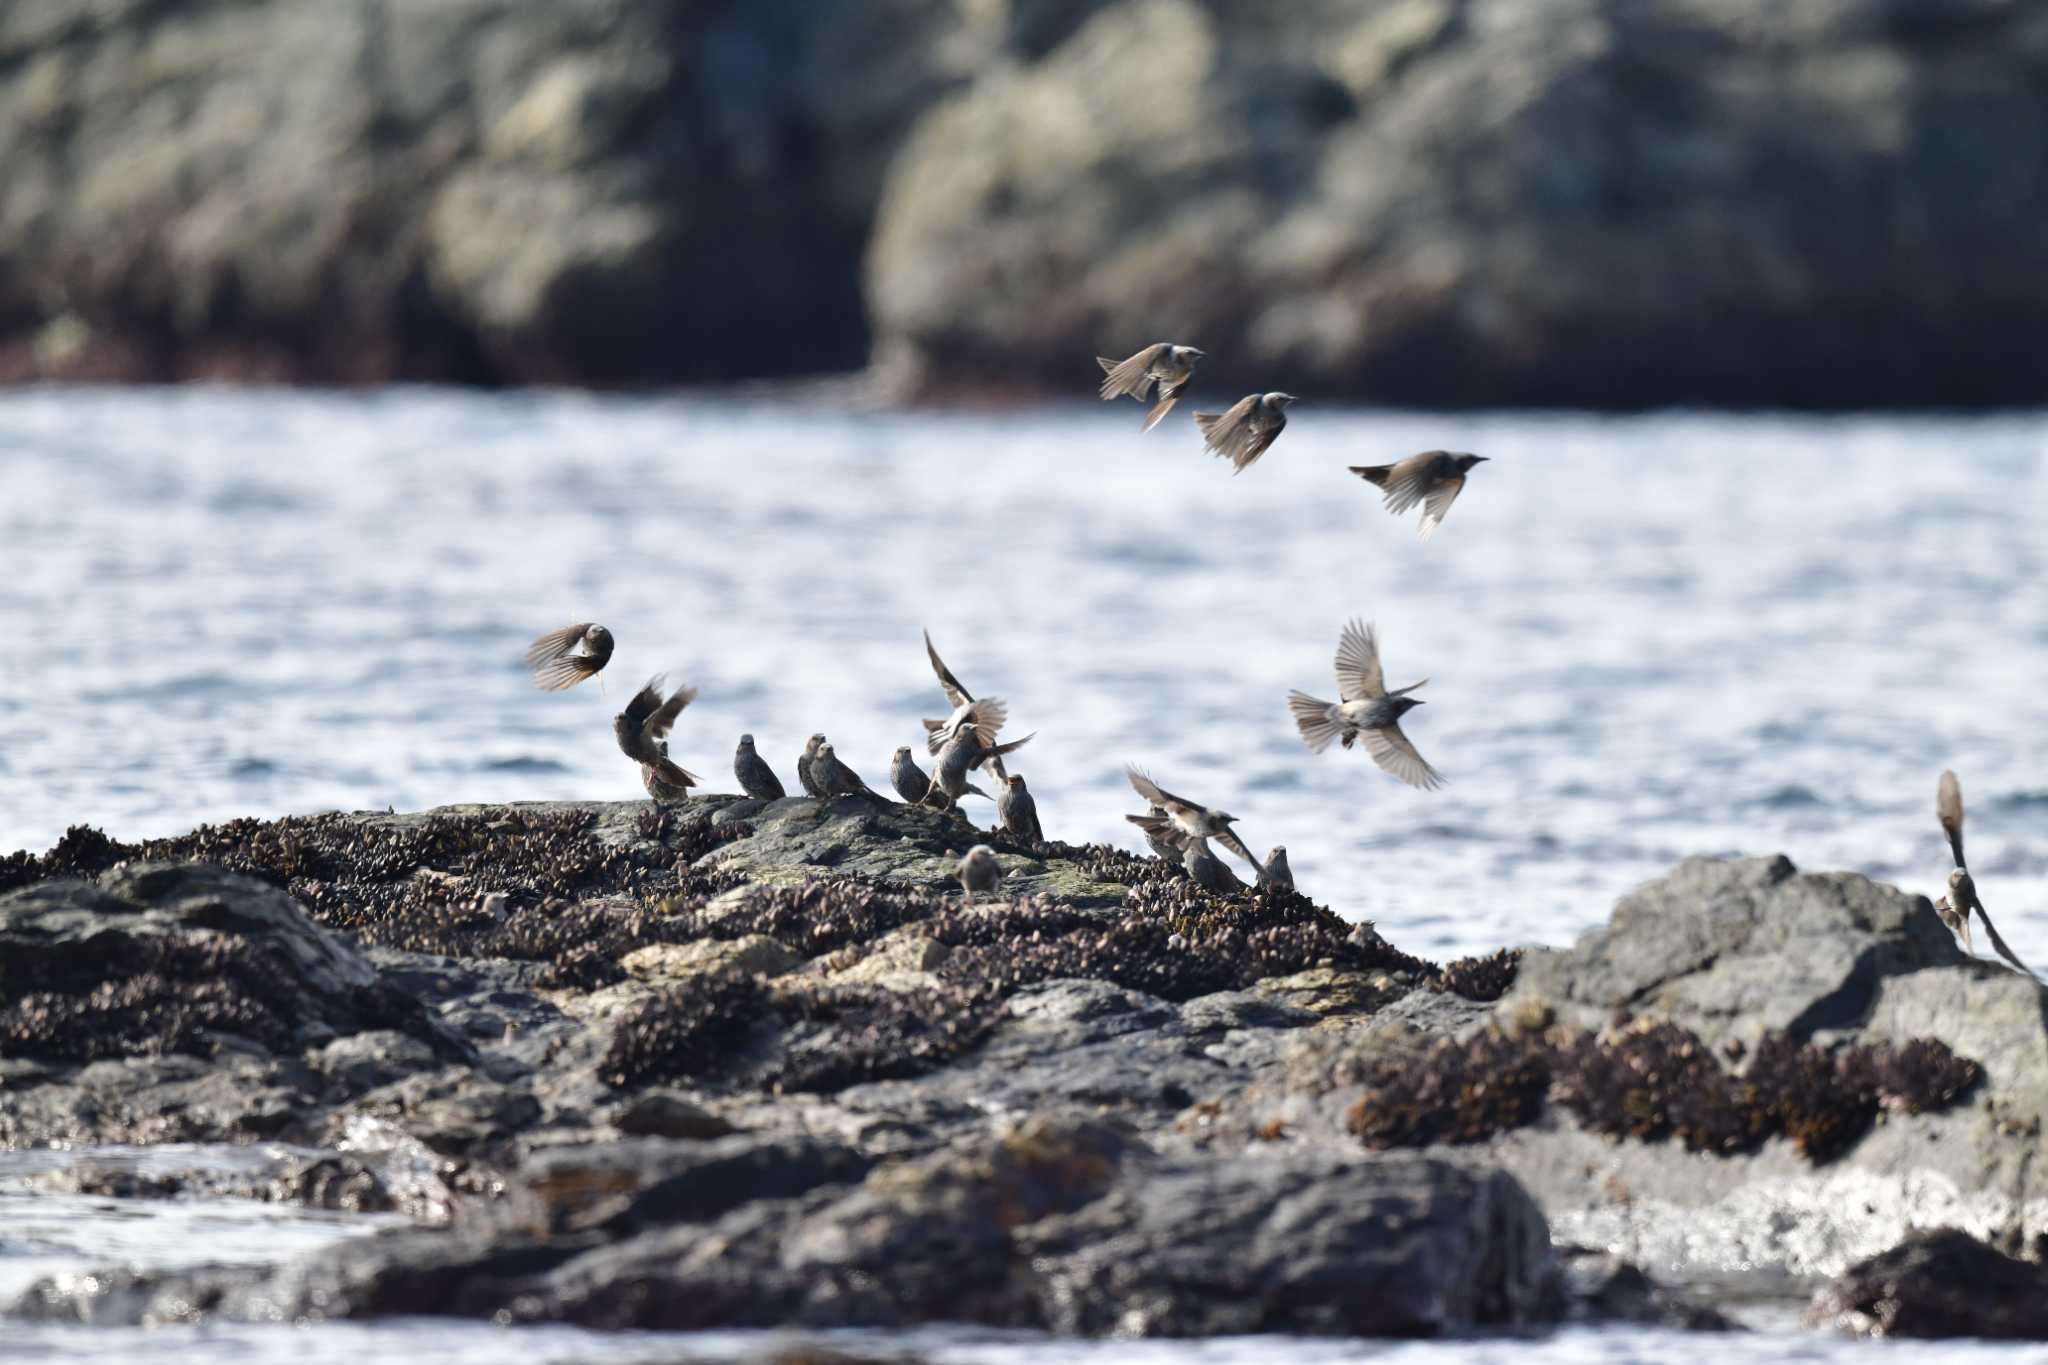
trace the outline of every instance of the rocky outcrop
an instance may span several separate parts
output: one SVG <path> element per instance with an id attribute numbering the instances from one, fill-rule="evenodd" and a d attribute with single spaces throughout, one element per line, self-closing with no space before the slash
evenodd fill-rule
<path id="1" fill-rule="evenodd" d="M 669 806 L 548 804 L 234 823 L 131 847 L 76 829 L 47 854 L 0 863 L 0 1138 L 12 1144 L 272 1141 L 278 1156 L 231 1179 L 82 1162 L 44 1185 L 128 1197 L 233 1193 L 411 1215 L 412 1223 L 285 1264 L 100 1275 L 42 1284 L 17 1311 L 96 1322 L 436 1313 L 607 1326 L 900 1325 L 946 1320 L 1084 1334 L 1431 1333 L 1563 1319 L 1726 1326 L 1710 1300 L 1732 1267 L 1777 1274 L 1782 1294 L 1946 1222 L 2015 1247 L 2030 1244 L 2045 1206 L 2030 1156 L 2043 1105 L 2040 989 L 1960 954 L 1926 902 L 1850 875 L 1801 875 L 1782 859 L 1696 860 L 1624 899 L 1609 926 L 1568 951 L 1505 953 L 1437 969 L 1287 890 L 1205 894 L 1173 866 L 1105 847 L 1010 843 L 948 815 L 856 798 L 757 802 L 712 795 Z M 988 840 L 1022 894 L 966 904 L 948 878 L 963 848 Z M 1686 1284 L 1654 1285 L 1628 1262 L 1683 1266 Z M 1874 1292 L 1846 1288 L 1836 1320 L 1853 1327 Z"/>
<path id="2" fill-rule="evenodd" d="M 720 0 L 680 7 L 632 0 L 251 5 L 231 0 L 12 0 L 0 26 L 0 374 L 642 384 L 854 369 L 872 355 L 889 390 L 907 395 L 1093 391 L 1092 357 L 1171 336 L 1206 347 L 1205 398 L 1265 388 L 1424 404 L 1957 405 L 2040 402 L 2048 381 L 2022 364 L 2048 301 L 2037 223 L 2048 200 L 2048 123 L 2035 89 L 2048 55 L 2048 21 L 2032 6 L 1983 1 L 1779 0 L 1391 0 L 1378 4 L 1244 0 Z"/>
<path id="3" fill-rule="evenodd" d="M 1811 1322 L 1861 1336 L 1941 1338 L 1968 1337 L 1998 1340 L 2048 1340 L 2048 1276 L 2039 1262 L 2021 1261 L 1952 1228 L 1915 1233 L 1901 1244 L 1852 1267 L 1816 1296 L 1808 1315 Z"/>
<path id="4" fill-rule="evenodd" d="M 2048 203 L 2048 125 L 2033 89 L 2048 50 L 2048 23 L 2028 7 L 1987 4 L 1697 4 L 1682 0 L 1406 0 L 1382 5 L 1294 4 L 1283 23 L 1259 1 L 1131 0 L 1105 6 L 1037 63 L 992 71 L 921 119 L 888 182 L 869 264 L 878 357 L 913 391 L 1032 377 L 1073 392 L 1093 382 L 1089 359 L 1170 337 L 1210 351 L 1198 382 L 1213 401 L 1273 387 L 1412 403 L 1871 405 L 2040 399 L 2044 381 L 2016 376 L 2004 358 L 2044 304 L 2042 247 L 2026 228 Z"/>

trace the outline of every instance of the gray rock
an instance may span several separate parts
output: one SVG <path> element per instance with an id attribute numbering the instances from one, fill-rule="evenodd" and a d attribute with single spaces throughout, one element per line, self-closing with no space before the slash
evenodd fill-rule
<path id="1" fill-rule="evenodd" d="M 999 65 L 920 118 L 888 178 L 867 277 L 879 362 L 906 392 L 949 391 L 1035 379 L 1069 394 L 1085 389 L 1087 358 L 1169 335 L 1209 347 L 1202 378 L 1219 395 L 1263 389 L 1281 374 L 1292 388 L 1411 403 L 1839 405 L 2040 400 L 2048 381 L 2009 367 L 2048 295 L 2009 281 L 2048 279 L 2048 247 L 2027 227 L 2048 209 L 2048 116 L 2032 92 L 2048 29 L 2031 7 L 1971 1 L 1903 6 L 1879 0 L 1788 6 L 1769 0 L 1408 0 L 1372 5 L 1300 3 L 1279 12 L 1254 0 L 1126 0 L 1101 6 L 1035 62 Z M 1993 142 L 2017 169 L 1987 196 L 1971 148 Z"/>
<path id="2" fill-rule="evenodd" d="M 2048 1274 L 2039 1263 L 2016 1259 L 1952 1228 L 1915 1234 L 1897 1246 L 1852 1267 L 1816 1294 L 1808 1315 L 1809 1325 L 1832 1327 L 1850 1335 L 1884 1338 L 1975 1338 L 1993 1340 L 2048 1341 Z"/>

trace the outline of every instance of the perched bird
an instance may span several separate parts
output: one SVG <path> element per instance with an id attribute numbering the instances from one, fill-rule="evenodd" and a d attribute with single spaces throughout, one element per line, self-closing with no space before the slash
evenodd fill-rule
<path id="1" fill-rule="evenodd" d="M 1384 505 L 1391 514 L 1402 515 L 1419 501 L 1424 508 L 1419 527 L 1419 539 L 1430 539 L 1464 486 L 1468 472 L 1476 464 L 1489 458 L 1468 453 L 1430 451 L 1405 458 L 1388 466 L 1349 466 L 1350 471 L 1384 490 Z"/>
<path id="2" fill-rule="evenodd" d="M 1185 843 L 1182 856 L 1183 869 L 1198 886 L 1209 893 L 1228 895 L 1245 889 L 1245 884 L 1210 850 L 1208 838 L 1188 837 Z"/>
<path id="3" fill-rule="evenodd" d="M 977 894 L 994 892 L 1003 876 L 1003 870 L 993 849 L 986 844 L 978 844 L 969 849 L 958 865 L 958 878 L 969 901 Z"/>
<path id="4" fill-rule="evenodd" d="M 1336 739 L 1348 749 L 1361 737 L 1375 764 L 1413 786 L 1439 788 L 1445 780 L 1423 759 L 1399 726 L 1400 718 L 1423 700 L 1408 695 L 1427 683 L 1427 679 L 1389 693 L 1386 688 L 1373 627 L 1352 620 L 1342 631 L 1335 661 L 1340 700 L 1336 705 L 1294 690 L 1288 693 L 1288 704 L 1305 742 L 1312 752 L 1321 753 Z"/>
<path id="5" fill-rule="evenodd" d="M 784 788 L 768 764 L 757 753 L 753 736 L 744 733 L 739 739 L 734 760 L 734 772 L 743 792 L 749 797 L 760 800 L 778 800 L 785 796 Z"/>
<path id="6" fill-rule="evenodd" d="M 1206 354 L 1194 347 L 1161 342 L 1146 347 L 1121 362 L 1098 356 L 1098 362 L 1105 374 L 1100 390 L 1102 400 L 1111 401 L 1122 396 L 1129 396 L 1141 402 L 1147 401 L 1149 389 L 1156 383 L 1157 402 L 1147 415 L 1141 431 L 1149 431 L 1169 412 L 1191 379 L 1197 364 Z"/>
<path id="7" fill-rule="evenodd" d="M 1178 830 L 1197 838 L 1216 838 L 1238 856 L 1256 868 L 1262 865 L 1231 827 L 1237 818 L 1219 809 L 1208 808 L 1160 789 L 1145 773 L 1134 767 L 1127 767 L 1127 778 L 1139 795 L 1164 811 Z"/>
<path id="8" fill-rule="evenodd" d="M 1246 396 L 1222 414 L 1196 412 L 1195 420 L 1204 437 L 1205 445 L 1218 456 L 1232 461 L 1236 474 L 1258 459 L 1274 441 L 1286 426 L 1285 408 L 1297 399 L 1280 391 Z"/>
<path id="9" fill-rule="evenodd" d="M 1009 774 L 997 800 L 998 816 L 1005 831 L 1028 843 L 1039 844 L 1045 842 L 1033 798 L 1027 788 L 1022 774 Z"/>
<path id="10" fill-rule="evenodd" d="M 914 805 L 925 803 L 928 795 L 938 798 L 931 804 L 941 804 L 949 809 L 953 802 L 942 792 L 933 793 L 931 778 L 915 763 L 910 745 L 902 745 L 894 751 L 890 768 L 890 782 L 903 801 Z M 966 785 L 965 794 L 976 795 L 988 800 L 987 793 L 970 783 Z"/>
<path id="11" fill-rule="evenodd" d="M 670 780 L 669 773 L 676 772 L 693 781 L 695 776 L 681 769 L 668 760 L 668 748 L 665 739 L 655 742 L 660 764 L 640 763 L 640 771 L 643 785 L 652 799 L 658 802 L 680 801 L 688 797 L 690 782 L 677 783 Z"/>
<path id="12" fill-rule="evenodd" d="M 1955 866 L 1948 878 L 1948 895 L 1934 904 L 1942 921 L 1962 938 L 1966 951 L 1973 952 L 1969 918 L 1973 913 L 1983 920 L 1995 951 L 2016 969 L 2030 976 L 2033 972 L 2022 963 L 2007 945 L 1989 918 L 1965 863 L 1963 833 L 1964 813 L 1959 781 L 1952 770 L 1945 770 L 1939 780 L 1937 794 L 1937 816 L 1948 840 Z"/>
<path id="13" fill-rule="evenodd" d="M 995 746 L 997 734 L 1007 718 L 1007 705 L 1001 698 L 987 697 L 978 700 L 963 687 L 938 656 L 926 630 L 923 635 L 929 659 L 945 696 L 954 709 L 945 720 L 925 719 L 921 722 L 926 730 L 928 753 L 935 756 L 950 742 L 966 730 L 973 729 L 981 747 Z M 999 760 L 993 768 L 999 778 L 1005 775 Z"/>
<path id="14" fill-rule="evenodd" d="M 612 657 L 615 643 L 609 629 L 594 623 L 576 623 L 538 637 L 527 649 L 525 661 L 540 689 L 550 691 L 564 690 L 600 672 Z"/>
<path id="15" fill-rule="evenodd" d="M 1139 827 L 1154 854 L 1169 863 L 1180 865 L 1186 839 L 1174 825 L 1165 810 L 1154 804 L 1146 815 L 1125 815 L 1128 821 Z"/>
<path id="16" fill-rule="evenodd" d="M 1295 889 L 1295 884 L 1284 846 L 1276 846 L 1271 850 L 1262 870 L 1261 880 L 1291 891 Z"/>
<path id="17" fill-rule="evenodd" d="M 807 794 L 815 798 L 824 798 L 827 794 L 812 774 L 811 765 L 819 747 L 826 741 L 823 733 L 815 733 L 808 738 L 797 762 L 797 771 L 801 785 Z"/>
<path id="18" fill-rule="evenodd" d="M 658 673 L 629 700 L 624 710 L 614 717 L 614 733 L 622 753 L 653 771 L 642 779 L 652 795 L 657 784 L 680 795 L 692 786 L 700 784 L 701 779 L 678 766 L 668 756 L 664 739 L 681 712 L 698 695 L 694 688 L 680 687 L 664 701 L 662 694 L 665 678 Z"/>
<path id="19" fill-rule="evenodd" d="M 1020 739 L 988 748 L 979 742 L 976 729 L 970 726 L 945 745 L 938 756 L 929 792 L 939 792 L 956 804 L 969 791 L 968 774 L 986 763 L 1000 774 L 1001 757 L 1022 747 L 1036 736 L 1034 731 Z"/>
<path id="20" fill-rule="evenodd" d="M 813 779 L 828 797 L 857 795 L 880 799 L 851 768 L 838 759 L 831 742 L 819 743 L 811 763 L 811 772 Z"/>

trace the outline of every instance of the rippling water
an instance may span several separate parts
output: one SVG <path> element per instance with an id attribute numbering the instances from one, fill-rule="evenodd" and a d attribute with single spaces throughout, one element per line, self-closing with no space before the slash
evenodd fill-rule
<path id="1" fill-rule="evenodd" d="M 657 669 L 703 689 L 672 741 L 681 761 L 728 787 L 733 738 L 747 729 L 794 789 L 790 758 L 816 729 L 873 782 L 942 704 L 918 643 L 924 625 L 968 687 L 1010 699 L 1013 733 L 1039 732 L 1019 758 L 1050 834 L 1138 847 L 1122 763 L 1142 762 L 1170 789 L 1232 809 L 1257 849 L 1284 842 L 1301 888 L 1412 951 L 1442 957 L 1518 942 L 1562 943 L 1604 919 L 1616 895 L 1690 852 L 1785 852 L 1805 868 L 1852 868 L 1931 893 L 1948 866 L 1931 811 L 1936 774 L 1955 765 L 1969 797 L 1971 858 L 1988 903 L 2020 955 L 2048 964 L 2048 420 L 1429 415 L 1301 408 L 1273 452 L 1240 477 L 1204 455 L 1185 421 L 1140 436 L 1136 404 L 974 414 L 870 413 L 768 400 L 411 392 L 341 396 L 180 390 L 0 394 L 0 612 L 14 643 L 0 680 L 0 848 L 45 846 L 75 821 L 136 838 L 239 815 L 530 798 L 639 797 L 636 769 L 614 750 L 607 722 L 632 687 Z M 1405 789 L 1356 753 L 1307 754 L 1283 705 L 1290 686 L 1328 694 L 1336 632 L 1353 613 L 1379 624 L 1391 683 L 1432 679 L 1408 731 L 1452 785 L 1433 794 Z M 1421 545 L 1344 467 L 1440 445 L 1491 454 L 1435 540 Z M 604 621 L 620 641 L 607 691 L 535 692 L 519 661 L 533 634 L 581 618 Z M 1404 1348 L 1343 1347 L 1342 1359 L 1405 1359 Z"/>

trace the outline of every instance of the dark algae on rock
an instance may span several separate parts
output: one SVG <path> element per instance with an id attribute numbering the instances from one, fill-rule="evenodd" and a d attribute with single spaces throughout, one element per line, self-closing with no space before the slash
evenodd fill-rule
<path id="1" fill-rule="evenodd" d="M 1084 1334 L 1332 1333 L 1414 1335 L 1576 1320 L 1718 1325 L 1714 1310 L 1611 1257 L 1566 1273 L 1545 1214 L 1586 1212 L 1588 1169 L 1609 1160 L 1626 1176 L 1631 1217 L 1690 1219 L 1684 1204 L 1746 1160 L 1900 1182 L 1930 1159 L 2002 1161 L 2034 1111 L 2018 984 L 1960 961 L 1928 908 L 1856 878 L 1801 878 L 1781 861 L 1690 865 L 1627 899 L 1609 929 L 1570 953 L 1508 950 L 1437 969 L 1286 888 L 1205 893 L 1169 864 L 1108 847 L 1005 841 L 940 812 L 843 799 L 693 797 L 677 803 L 544 804 L 236 822 L 128 845 L 76 828 L 47 853 L 0 866 L 0 1138 L 10 1146 L 271 1141 L 277 1153 L 239 1183 L 169 1164 L 75 1166 L 70 1187 L 118 1198 L 231 1195 L 405 1214 L 412 1222 L 284 1264 L 45 1280 L 13 1310 L 88 1323 L 425 1313 L 610 1327 L 883 1326 L 949 1321 Z M 1778 969 L 1768 1028 L 1739 1029 L 1713 990 L 1731 963 L 1730 991 Z M 1001 894 L 964 901 L 953 874 L 964 847 L 984 839 L 1005 868 Z M 1710 951 L 1669 931 L 1679 913 L 1711 936 Z M 1888 1228 L 1895 1242 L 1919 1215 L 1902 1194 Z"/>

